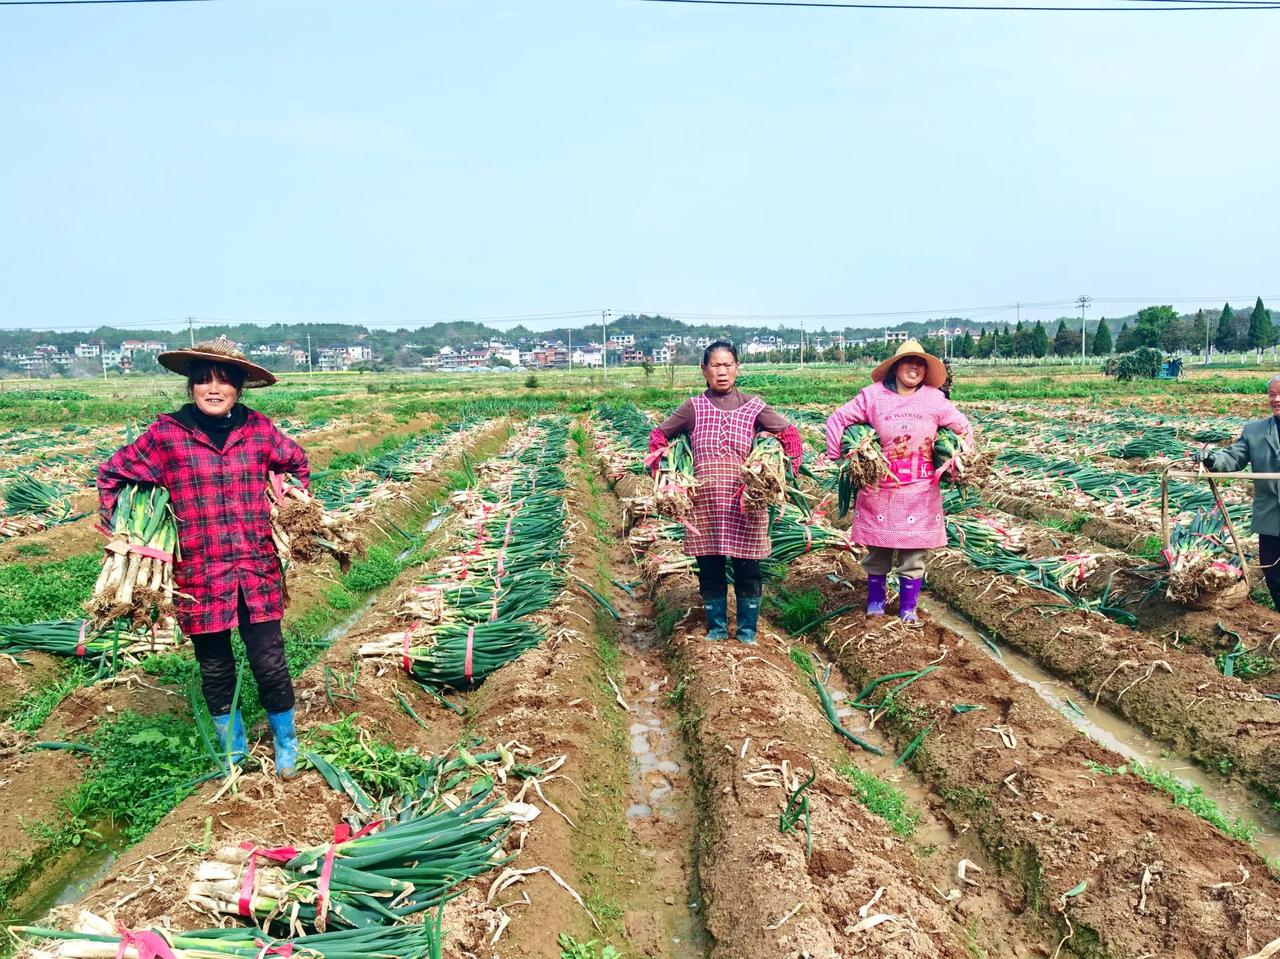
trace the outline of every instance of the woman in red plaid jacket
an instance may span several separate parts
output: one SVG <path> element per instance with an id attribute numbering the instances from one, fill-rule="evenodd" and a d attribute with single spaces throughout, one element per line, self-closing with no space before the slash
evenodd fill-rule
<path id="1" fill-rule="evenodd" d="M 742 510 L 740 468 L 751 451 L 758 429 L 777 434 L 784 451 L 798 470 L 804 449 L 798 430 L 757 396 L 743 394 L 734 387 L 739 368 L 735 346 L 722 340 L 706 347 L 701 366 L 708 390 L 684 402 L 675 413 L 650 433 L 650 456 L 662 450 L 677 435 L 689 433 L 698 484 L 694 494 L 694 513 L 684 538 L 684 554 L 696 557 L 700 592 L 706 614 L 708 640 L 727 639 L 727 559 L 732 563 L 737 604 L 736 639 L 743 644 L 755 643 L 762 582 L 759 560 L 770 554 L 767 511 L 747 513 Z"/>
<path id="2" fill-rule="evenodd" d="M 177 522 L 179 547 L 175 562 L 175 600 L 179 625 L 192 641 L 206 701 L 222 742 L 235 762 L 247 756 L 246 733 L 240 713 L 230 714 L 237 672 L 231 646 L 231 629 L 238 626 L 273 735 L 277 774 L 288 780 L 296 775 L 297 741 L 294 720 L 294 690 L 286 662 L 281 627 L 284 605 L 281 562 L 274 549 L 265 490 L 269 472 L 294 473 L 305 486 L 310 472 L 303 448 L 276 428 L 268 418 L 238 402 L 243 389 L 272 385 L 277 378 L 249 360 L 224 338 L 158 356 L 161 365 L 187 377 L 189 402 L 173 413 L 160 415 L 136 441 L 120 449 L 98 469 L 99 510 L 107 525 L 121 489 L 128 483 L 155 484 L 167 488 Z"/>

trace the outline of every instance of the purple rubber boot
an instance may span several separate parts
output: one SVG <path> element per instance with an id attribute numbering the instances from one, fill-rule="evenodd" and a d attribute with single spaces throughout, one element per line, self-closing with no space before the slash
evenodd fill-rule
<path id="1" fill-rule="evenodd" d="M 880 616 L 885 614 L 886 584 L 887 577 L 883 575 L 868 575 L 868 591 L 866 612 L 868 616 Z"/>
<path id="2" fill-rule="evenodd" d="M 916 610 L 917 603 L 923 582 L 922 578 L 915 579 L 900 577 L 899 582 L 900 591 L 899 598 L 899 618 L 906 622 L 914 622 L 918 621 Z"/>

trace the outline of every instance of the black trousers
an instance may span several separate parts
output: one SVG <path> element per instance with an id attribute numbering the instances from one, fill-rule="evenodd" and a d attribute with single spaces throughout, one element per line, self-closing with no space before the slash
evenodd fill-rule
<path id="1" fill-rule="evenodd" d="M 266 711 L 273 713 L 289 710 L 294 706 L 294 689 L 286 661 L 280 619 L 252 624 L 244 597 L 241 592 L 238 596 L 238 624 L 241 637 L 245 645 L 250 666 L 258 687 L 260 703 Z M 203 693 L 211 715 L 220 716 L 230 712 L 236 681 L 236 667 L 231 644 L 230 629 L 216 632 L 190 635 L 200 670 Z"/>
<path id="2" fill-rule="evenodd" d="M 720 598 L 727 596 L 727 584 L 726 555 L 705 555 L 697 557 L 697 571 L 700 593 L 705 598 Z M 762 578 L 759 561 L 752 559 L 741 559 L 736 557 L 731 559 L 735 589 L 739 595 L 747 597 L 757 597 L 761 595 L 762 587 Z"/>
<path id="3" fill-rule="evenodd" d="M 1278 611 L 1280 608 L 1280 536 L 1264 534 L 1259 534 L 1259 562 L 1263 568 L 1265 580 L 1269 591 Z"/>

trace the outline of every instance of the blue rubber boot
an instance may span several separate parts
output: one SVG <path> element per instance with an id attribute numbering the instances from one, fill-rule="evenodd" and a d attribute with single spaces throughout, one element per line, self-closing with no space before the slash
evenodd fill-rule
<path id="1" fill-rule="evenodd" d="M 745 596 L 737 595 L 737 613 L 736 638 L 739 643 L 750 645 L 755 645 L 758 619 L 761 605 L 761 596 Z"/>
<path id="2" fill-rule="evenodd" d="M 711 640 L 724 640 L 728 638 L 727 621 L 727 595 L 717 598 L 704 598 L 704 606 L 706 615 L 707 627 L 706 639 Z"/>
<path id="3" fill-rule="evenodd" d="M 291 780 L 297 776 L 297 759 L 298 743 L 295 726 L 294 710 L 292 708 L 282 712 L 266 714 L 273 736 L 275 762 L 277 774 L 282 779 Z"/>
<path id="4" fill-rule="evenodd" d="M 887 577 L 883 575 L 868 575 L 868 591 L 866 612 L 868 616 L 880 616 L 885 614 L 886 582 Z"/>
<path id="5" fill-rule="evenodd" d="M 240 713 L 238 709 L 234 714 L 229 714 L 211 717 L 217 733 L 217 743 L 223 758 L 230 752 L 230 760 L 233 765 L 244 761 L 247 756 L 247 743 L 245 727 Z"/>
<path id="6" fill-rule="evenodd" d="M 909 622 L 915 622 L 919 620 L 916 611 L 917 602 L 923 582 L 922 578 L 915 579 L 900 577 L 899 582 L 900 591 L 899 596 L 899 616 L 902 621 Z"/>

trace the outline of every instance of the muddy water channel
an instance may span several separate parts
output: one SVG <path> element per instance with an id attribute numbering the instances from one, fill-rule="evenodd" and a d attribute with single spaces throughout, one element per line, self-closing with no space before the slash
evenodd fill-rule
<path id="1" fill-rule="evenodd" d="M 673 689 L 648 604 L 630 600 L 623 604 L 621 637 L 623 676 L 622 696 L 628 706 L 627 732 L 630 754 L 628 781 L 624 803 L 628 832 L 648 874 L 648 890 L 636 889 L 638 895 L 653 897 L 652 901 L 635 903 L 639 908 L 626 912 L 627 939 L 648 954 L 683 959 L 706 956 L 710 944 L 701 920 L 701 898 L 696 876 L 694 843 L 697 815 L 692 780 L 675 713 L 666 700 Z"/>
<path id="2" fill-rule="evenodd" d="M 1199 789 L 1230 819 L 1238 819 L 1256 830 L 1255 845 L 1258 853 L 1271 861 L 1280 856 L 1280 816 L 1264 801 L 1239 784 L 1219 778 L 1176 756 L 1169 756 L 1161 745 L 1124 720 L 1090 702 L 1075 688 L 1054 678 L 1028 657 L 1005 646 L 998 646 L 944 604 L 925 600 L 922 605 L 935 620 L 970 640 L 976 648 L 988 651 L 1014 679 L 1034 690 L 1041 698 L 1097 743 L 1129 759 L 1170 774 Z"/>

